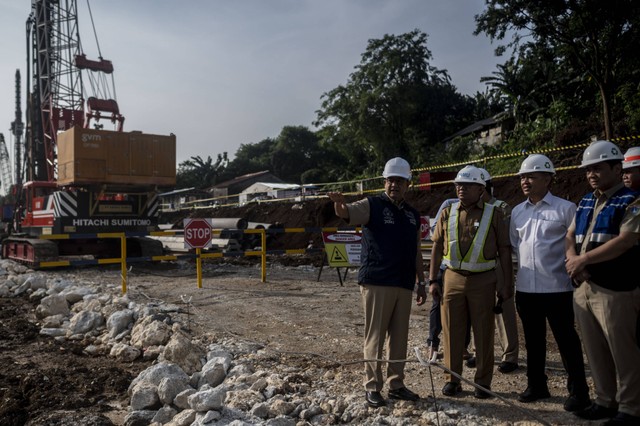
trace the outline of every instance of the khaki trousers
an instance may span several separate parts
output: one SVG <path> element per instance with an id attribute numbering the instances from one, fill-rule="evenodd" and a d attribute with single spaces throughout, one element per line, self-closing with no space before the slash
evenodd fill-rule
<path id="1" fill-rule="evenodd" d="M 389 360 L 405 360 L 407 355 L 409 321 L 412 303 L 412 290 L 396 287 L 376 285 L 360 285 L 365 317 L 364 338 L 364 359 L 383 359 L 383 350 L 385 351 Z M 364 386 L 366 391 L 381 391 L 384 383 L 382 369 L 383 362 L 364 362 L 365 372 Z M 404 386 L 404 370 L 405 362 L 387 362 L 387 380 L 390 391 Z"/>
<path id="2" fill-rule="evenodd" d="M 630 291 L 612 291 L 586 281 L 574 293 L 574 302 L 575 316 L 581 332 L 584 347 L 595 386 L 597 405 L 614 408 L 618 404 L 618 411 L 635 416 L 640 416 L 640 349 L 636 342 L 636 330 L 638 315 L 640 311 L 640 288 Z"/>
<path id="3" fill-rule="evenodd" d="M 517 319 L 515 304 L 515 291 L 513 296 L 509 299 L 503 301 L 502 305 L 503 313 L 495 315 L 495 323 L 499 341 L 502 350 L 501 361 L 518 364 L 519 350 Z M 499 292 L 505 284 L 503 275 L 500 273 L 501 269 L 499 264 L 501 260 L 497 259 L 497 264 L 496 268 L 497 274 L 497 280 L 496 291 Z M 514 283 L 507 283 L 511 285 Z"/>
<path id="4" fill-rule="evenodd" d="M 495 315 L 495 325 L 499 343 L 502 350 L 501 361 L 519 364 L 519 341 L 515 300 L 515 296 L 502 302 L 503 313 Z M 504 284 L 504 280 L 503 276 L 500 272 L 499 259 L 497 259 L 496 275 L 497 281 L 496 288 L 496 292 L 499 292 Z M 475 353 L 475 345 L 472 339 L 470 351 Z"/>
<path id="5" fill-rule="evenodd" d="M 496 270 L 465 276 L 447 268 L 444 274 L 444 287 L 443 302 L 441 308 L 441 316 L 443 328 L 444 352 L 444 363 L 447 368 L 460 375 L 462 374 L 463 354 L 465 343 L 466 323 L 470 321 L 474 337 L 476 353 L 476 368 L 474 381 L 483 386 L 490 386 L 492 381 L 494 364 L 494 317 L 493 309 L 495 305 L 496 283 Z M 447 382 L 458 382 L 461 380 L 448 373 L 444 375 Z"/>

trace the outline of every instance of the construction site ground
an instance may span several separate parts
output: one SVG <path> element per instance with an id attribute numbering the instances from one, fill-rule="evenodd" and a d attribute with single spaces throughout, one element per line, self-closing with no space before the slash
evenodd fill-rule
<path id="1" fill-rule="evenodd" d="M 320 274 L 323 254 L 312 255 L 274 255 L 267 258 L 267 281 L 262 283 L 258 258 L 235 257 L 209 260 L 204 265 L 202 288 L 197 287 L 195 267 L 192 261 L 134 265 L 128 278 L 128 296 L 138 303 L 172 303 L 183 307 L 178 317 L 200 341 L 211 342 L 230 338 L 259 342 L 293 370 L 306 370 L 315 364 L 334 370 L 336 385 L 331 391 L 346 394 L 362 391 L 362 307 L 354 269 L 348 270 L 341 286 L 337 270 L 324 266 Z M 0 425 L 123 425 L 128 405 L 127 388 L 131 382 L 151 361 L 138 361 L 123 364 L 107 357 L 92 357 L 83 353 L 80 344 L 40 336 L 33 303 L 26 298 L 0 298 Z M 578 418 L 563 410 L 566 377 L 553 337 L 549 334 L 547 374 L 552 397 L 533 404 L 517 403 L 517 394 L 526 388 L 524 339 L 520 338 L 520 368 L 511 374 L 495 373 L 492 390 L 509 402 L 495 398 L 481 401 L 473 398 L 471 386 L 465 385 L 461 398 L 445 398 L 440 391 L 444 383 L 442 370 L 419 364 L 413 348 L 424 350 L 428 327 L 429 302 L 412 310 L 406 384 L 423 397 L 415 409 L 458 406 L 473 410 L 496 424 L 581 424 Z M 345 224 L 334 217 L 331 204 L 325 199 L 296 204 L 254 203 L 242 208 L 191 212 L 194 217 L 242 217 L 255 222 L 282 223 L 287 227 L 341 226 Z M 46 272 L 51 276 L 70 276 L 89 281 L 120 282 L 120 270 L 112 265 L 79 269 L 59 269 Z M 582 173 L 568 173 L 554 185 L 556 194 L 575 201 L 588 191 Z M 424 214 L 434 214 L 442 200 L 453 195 L 452 188 L 439 191 L 412 193 L 409 200 Z M 302 248 L 311 240 L 319 241 L 319 236 L 293 234 L 275 238 L 269 243 L 278 248 Z M 513 205 L 523 200 L 516 180 L 496 183 L 496 195 Z M 465 368 L 464 377 L 472 380 L 474 370 Z M 170 219 L 176 222 L 182 220 L 176 216 Z"/>

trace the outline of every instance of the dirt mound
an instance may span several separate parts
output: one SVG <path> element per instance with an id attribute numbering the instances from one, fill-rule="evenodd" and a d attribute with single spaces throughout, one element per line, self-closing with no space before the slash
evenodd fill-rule
<path id="1" fill-rule="evenodd" d="M 346 222 L 335 216 L 332 204 L 328 198 L 306 200 L 302 202 L 272 202 L 252 203 L 237 207 L 223 207 L 175 213 L 161 217 L 161 223 L 171 223 L 181 229 L 184 217 L 231 218 L 242 218 L 250 222 L 272 224 L 280 228 L 318 228 L 347 226 Z M 430 190 L 410 190 L 407 194 L 407 200 L 422 214 L 434 217 L 443 200 L 456 197 L 453 184 L 434 184 Z M 577 203 L 589 190 L 583 171 L 578 169 L 558 171 L 551 190 L 555 195 Z M 307 247 L 311 240 L 316 247 L 322 247 L 321 234 L 311 233 L 272 234 L 268 244 L 268 249 L 299 249 Z M 496 197 L 506 202 L 512 207 L 525 200 L 520 187 L 519 181 L 517 177 L 499 178 L 494 179 L 494 193 Z M 348 200 L 353 201 L 362 197 L 350 196 Z"/>
<path id="2" fill-rule="evenodd" d="M 7 426 L 37 424 L 78 425 L 113 425 L 112 421 L 103 414 L 114 410 L 114 401 L 124 408 L 128 405 L 127 389 L 134 377 L 148 362 L 141 362 L 124 365 L 104 358 L 83 355 L 84 344 L 67 340 L 57 341 L 39 334 L 40 327 L 33 314 L 35 306 L 23 298 L 0 299 L 0 362 L 4 367 L 0 373 L 0 423 Z"/>

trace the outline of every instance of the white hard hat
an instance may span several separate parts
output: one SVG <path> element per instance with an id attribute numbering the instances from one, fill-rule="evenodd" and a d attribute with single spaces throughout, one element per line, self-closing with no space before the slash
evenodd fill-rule
<path id="1" fill-rule="evenodd" d="M 401 157 L 396 157 L 389 160 L 385 165 L 383 173 L 383 178 L 394 177 L 400 177 L 409 180 L 411 179 L 411 172 L 409 163 Z"/>
<path id="2" fill-rule="evenodd" d="M 584 151 L 582 162 L 580 167 L 587 167 L 587 166 L 603 162 L 615 160 L 623 160 L 624 158 L 618 146 L 609 141 L 604 140 L 600 140 L 590 144 Z"/>
<path id="3" fill-rule="evenodd" d="M 474 166 L 469 165 L 460 170 L 454 180 L 455 183 L 473 183 L 480 184 L 486 187 L 486 183 L 482 175 L 481 169 Z"/>
<path id="4" fill-rule="evenodd" d="M 626 169 L 635 167 L 640 166 L 640 147 L 630 147 L 624 155 L 624 159 L 622 169 Z"/>
<path id="5" fill-rule="evenodd" d="M 537 172 L 544 172 L 548 173 L 555 174 L 554 166 L 550 159 L 546 156 L 541 154 L 532 154 L 527 157 L 521 164 L 518 174 L 521 174 Z"/>
<path id="6" fill-rule="evenodd" d="M 479 172 L 480 171 L 482 179 L 486 182 L 491 180 L 491 177 L 489 173 L 486 169 L 482 168 L 478 168 Z"/>

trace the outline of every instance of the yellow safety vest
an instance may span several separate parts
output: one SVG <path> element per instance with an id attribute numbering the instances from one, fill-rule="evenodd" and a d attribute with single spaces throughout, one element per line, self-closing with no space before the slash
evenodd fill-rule
<path id="1" fill-rule="evenodd" d="M 483 213 L 477 230 L 473 238 L 470 250 L 463 257 L 460 250 L 460 245 L 458 241 L 459 208 L 460 204 L 459 201 L 451 205 L 450 213 L 447 226 L 448 240 L 448 253 L 443 258 L 442 263 L 453 270 L 461 270 L 471 272 L 483 272 L 496 268 L 496 259 L 489 260 L 484 258 L 483 250 L 489 231 L 495 207 L 493 204 L 484 203 Z"/>

